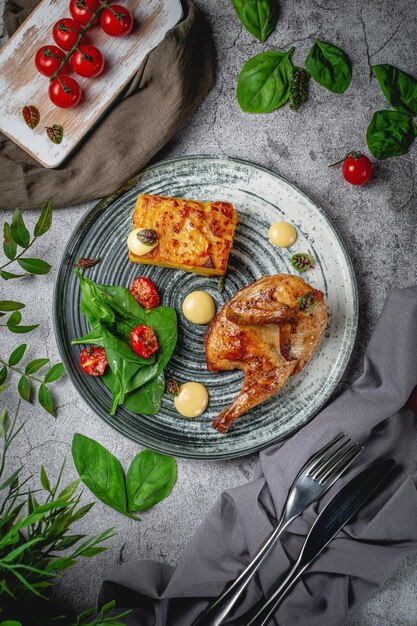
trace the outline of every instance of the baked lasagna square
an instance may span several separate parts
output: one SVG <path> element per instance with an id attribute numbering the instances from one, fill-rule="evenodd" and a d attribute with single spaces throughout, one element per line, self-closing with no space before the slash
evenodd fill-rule
<path id="1" fill-rule="evenodd" d="M 222 275 L 226 272 L 229 254 L 233 244 L 234 233 L 237 222 L 237 214 L 232 203 L 227 202 L 205 202 L 144 194 L 138 196 L 133 216 L 133 229 L 149 229 L 154 232 L 157 244 L 147 253 L 139 256 L 129 250 L 130 261 L 141 264 L 148 264 L 179 269 L 209 276 Z"/>

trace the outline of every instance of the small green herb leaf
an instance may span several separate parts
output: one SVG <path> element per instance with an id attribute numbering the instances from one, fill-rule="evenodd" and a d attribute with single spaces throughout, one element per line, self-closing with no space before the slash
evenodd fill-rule
<path id="1" fill-rule="evenodd" d="M 13 238 L 11 227 L 6 221 L 4 224 L 3 231 L 4 235 L 3 250 L 6 256 L 11 260 L 15 258 L 17 251 L 17 245 Z"/>
<path id="2" fill-rule="evenodd" d="M 382 90 L 390 105 L 398 111 L 410 115 L 417 115 L 417 81 L 411 76 L 405 72 L 389 64 L 380 64 L 372 67 Z"/>
<path id="3" fill-rule="evenodd" d="M 21 211 L 18 209 L 16 209 L 13 214 L 11 226 L 11 231 L 14 241 L 20 246 L 24 248 L 28 247 L 30 240 L 30 235 L 24 223 L 23 217 Z"/>
<path id="4" fill-rule="evenodd" d="M 0 428 L 3 434 L 4 431 L 4 433 L 8 431 L 10 427 L 10 419 L 8 411 L 6 408 L 5 408 L 0 411 Z"/>
<path id="5" fill-rule="evenodd" d="M 62 125 L 58 124 L 54 124 L 54 125 L 49 127 L 45 127 L 47 136 L 52 142 L 56 144 L 60 144 L 62 142 L 63 138 L 63 134 L 64 134 Z"/>
<path id="6" fill-rule="evenodd" d="M 8 280 L 17 278 L 21 278 L 23 277 L 27 275 L 25 274 L 15 274 L 7 271 L 1 270 L 0 271 L 0 275 L 4 280 Z"/>
<path id="7" fill-rule="evenodd" d="M 9 329 L 16 326 L 20 324 L 22 317 L 21 313 L 18 311 L 14 311 L 10 316 L 7 321 L 7 325 Z"/>
<path id="8" fill-rule="evenodd" d="M 24 334 L 32 331 L 38 327 L 39 326 L 38 324 L 34 325 L 17 325 L 7 323 L 8 330 L 16 334 Z"/>
<path id="9" fill-rule="evenodd" d="M 166 386 L 165 387 L 166 393 L 174 397 L 178 396 L 180 391 L 178 383 L 173 378 L 169 378 L 166 382 Z"/>
<path id="10" fill-rule="evenodd" d="M 45 384 L 41 384 L 39 388 L 38 397 L 39 402 L 44 409 L 50 414 L 55 417 L 56 415 L 53 406 L 53 402 L 51 394 Z"/>
<path id="11" fill-rule="evenodd" d="M 144 450 L 137 455 L 133 460 L 129 468 L 126 481 L 127 485 L 128 507 L 131 512 L 139 511 L 143 511 L 153 506 L 168 496 L 172 489 L 176 481 L 176 463 L 173 457 L 148 450 Z"/>
<path id="12" fill-rule="evenodd" d="M 4 385 L 3 384 L 7 378 L 8 370 L 6 366 L 5 367 L 4 365 L 0 371 L 0 385 Z"/>
<path id="13" fill-rule="evenodd" d="M 7 390 L 10 386 L 10 384 L 3 384 L 1 385 L 0 386 L 0 393 L 2 393 Z"/>
<path id="14" fill-rule="evenodd" d="M 237 99 L 242 110 L 249 113 L 264 113 L 273 111 L 286 103 L 290 93 L 290 79 L 293 68 L 290 59 L 294 47 L 285 53 L 273 51 L 269 51 L 258 54 L 245 63 L 239 75 L 237 87 Z"/>
<path id="15" fill-rule="evenodd" d="M 49 383 L 53 382 L 57 380 L 65 373 L 65 369 L 62 363 L 58 363 L 53 366 L 50 369 L 47 373 L 45 377 L 45 383 Z"/>
<path id="16" fill-rule="evenodd" d="M 400 155 L 405 153 L 413 141 L 415 136 L 415 128 L 411 116 L 397 111 L 385 110 L 375 111 L 368 127 L 366 136 L 368 148 L 375 158 L 382 160 L 391 157 Z"/>
<path id="17" fill-rule="evenodd" d="M 29 380 L 26 376 L 22 376 L 19 380 L 18 385 L 18 391 L 21 398 L 28 402 L 30 402 L 31 390 L 31 384 Z"/>
<path id="18" fill-rule="evenodd" d="M 40 120 L 40 115 L 39 111 L 36 106 L 32 105 L 25 105 L 22 109 L 22 114 L 25 122 L 30 129 L 34 129 L 38 124 Z"/>
<path id="19" fill-rule="evenodd" d="M 309 269 L 313 267 L 313 259 L 310 254 L 303 252 L 299 253 L 296 253 L 291 257 L 290 262 L 294 269 L 301 273 L 303 273 Z"/>
<path id="20" fill-rule="evenodd" d="M 8 360 L 8 364 L 11 366 L 14 366 L 18 364 L 22 358 L 26 350 L 27 346 L 27 344 L 21 344 L 12 352 Z"/>
<path id="21" fill-rule="evenodd" d="M 351 64 L 346 54 L 339 48 L 330 43 L 317 39 L 313 45 L 306 59 L 305 64 L 308 71 L 315 81 L 327 89 L 334 93 L 341 94 L 346 90 L 350 83 L 352 75 Z"/>
<path id="22" fill-rule="evenodd" d="M 297 303 L 298 309 L 306 315 L 312 315 L 316 307 L 317 303 L 313 291 L 309 291 L 304 294 L 298 298 Z"/>
<path id="23" fill-rule="evenodd" d="M 49 480 L 45 469 L 43 465 L 41 467 L 40 478 L 41 484 L 44 489 L 49 493 L 51 492 L 51 488 Z"/>
<path id="24" fill-rule="evenodd" d="M 16 260 L 20 266 L 28 273 L 38 275 L 42 275 L 46 274 L 50 271 L 51 267 L 46 261 L 40 259 L 32 258 L 20 258 Z"/>
<path id="25" fill-rule="evenodd" d="M 0 311 L 16 311 L 21 309 L 25 307 L 26 306 L 22 303 L 15 301 L 0 301 Z"/>
<path id="26" fill-rule="evenodd" d="M 301 105 L 307 101 L 308 97 L 308 82 L 310 77 L 308 73 L 304 68 L 299 67 L 295 67 L 291 75 L 290 86 L 290 110 L 297 110 Z"/>
<path id="27" fill-rule="evenodd" d="M 218 289 L 219 293 L 223 293 L 225 289 L 225 285 L 226 275 L 224 274 L 222 275 L 221 275 L 218 281 Z"/>
<path id="28" fill-rule="evenodd" d="M 278 11 L 276 0 L 231 0 L 238 17 L 247 30 L 259 40 L 263 42 L 268 38 L 276 26 Z"/>
<path id="29" fill-rule="evenodd" d="M 50 228 L 52 223 L 52 215 L 53 203 L 52 198 L 49 198 L 45 204 L 37 221 L 35 225 L 34 232 L 35 237 L 41 236 L 47 232 Z"/>
<path id="30" fill-rule="evenodd" d="M 50 361 L 49 360 L 48 358 L 39 358 L 41 359 L 36 359 L 31 361 L 26 365 L 25 369 L 25 373 L 27 374 L 31 374 L 35 373 Z"/>

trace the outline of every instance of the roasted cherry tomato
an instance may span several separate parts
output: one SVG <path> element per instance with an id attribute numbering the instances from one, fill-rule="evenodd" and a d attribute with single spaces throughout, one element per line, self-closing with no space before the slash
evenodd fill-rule
<path id="1" fill-rule="evenodd" d="M 351 152 L 346 158 L 343 163 L 342 170 L 343 175 L 346 181 L 353 185 L 362 185 L 369 181 L 371 177 L 373 169 L 372 163 L 368 157 L 359 152 Z"/>
<path id="2" fill-rule="evenodd" d="M 101 13 L 100 24 L 105 33 L 111 36 L 116 37 L 128 35 L 131 31 L 133 26 L 133 17 L 131 12 L 123 6 L 119 5 L 113 5 L 108 7 Z"/>
<path id="3" fill-rule="evenodd" d="M 81 44 L 71 57 L 71 64 L 74 71 L 81 76 L 91 78 L 98 76 L 104 70 L 104 58 L 99 49 L 93 46 L 85 44 Z"/>
<path id="4" fill-rule="evenodd" d="M 97 347 L 89 347 L 82 350 L 80 357 L 80 363 L 82 371 L 87 374 L 91 376 L 101 376 L 104 374 L 108 364 L 105 351 L 103 348 Z"/>
<path id="5" fill-rule="evenodd" d="M 148 358 L 159 349 L 156 335 L 153 329 L 146 325 L 139 325 L 134 328 L 131 333 L 130 338 L 132 349 L 140 356 L 144 358 Z"/>
<path id="6" fill-rule="evenodd" d="M 53 45 L 47 45 L 41 47 L 37 52 L 35 58 L 35 65 L 38 71 L 45 76 L 50 77 L 55 73 L 60 66 L 62 61 L 65 57 L 65 53 L 59 48 Z"/>
<path id="7" fill-rule="evenodd" d="M 158 306 L 160 302 L 160 298 L 153 282 L 149 279 L 145 277 L 137 277 L 133 282 L 130 291 L 133 294 L 140 306 L 146 309 L 150 309 Z"/>
<path id="8" fill-rule="evenodd" d="M 53 28 L 53 38 L 57 45 L 64 50 L 69 51 L 75 44 L 83 27 L 74 20 L 70 18 L 63 18 L 56 22 Z"/>
<path id="9" fill-rule="evenodd" d="M 81 89 L 77 82 L 73 78 L 66 76 L 61 76 L 60 76 L 52 80 L 49 86 L 49 96 L 53 104 L 61 108 L 71 108 L 77 105 L 81 99 L 82 93 Z"/>
<path id="10" fill-rule="evenodd" d="M 97 10 L 100 6 L 100 0 L 70 0 L 70 5 L 69 5 L 71 16 L 80 24 L 85 25 L 90 21 L 93 12 Z M 94 24 L 98 23 L 98 18 L 96 18 L 93 23 Z"/>

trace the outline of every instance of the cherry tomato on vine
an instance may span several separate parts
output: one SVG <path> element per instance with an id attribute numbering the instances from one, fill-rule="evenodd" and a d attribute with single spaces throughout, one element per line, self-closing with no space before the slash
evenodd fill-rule
<path id="1" fill-rule="evenodd" d="M 132 348 L 138 355 L 144 358 L 148 358 L 159 349 L 156 335 L 153 329 L 146 325 L 138 325 L 131 331 L 130 340 Z"/>
<path id="2" fill-rule="evenodd" d="M 136 299 L 140 306 L 146 309 L 150 309 L 155 307 L 159 305 L 160 299 L 158 293 L 154 284 L 151 280 L 146 277 L 137 277 L 133 282 L 130 291 Z"/>
<path id="3" fill-rule="evenodd" d="M 70 4 L 69 6 L 72 17 L 80 24 L 84 26 L 90 21 L 93 12 L 97 10 L 100 6 L 100 0 L 70 0 Z M 96 18 L 93 23 L 94 24 L 98 23 L 98 18 Z"/>
<path id="4" fill-rule="evenodd" d="M 65 53 L 59 48 L 53 45 L 47 45 L 41 47 L 37 52 L 35 58 L 35 65 L 38 71 L 45 76 L 50 77 L 55 73 L 60 66 L 62 61 L 65 57 Z"/>
<path id="5" fill-rule="evenodd" d="M 98 76 L 103 70 L 105 62 L 102 54 L 99 49 L 91 45 L 81 44 L 73 54 L 71 57 L 71 64 L 74 71 L 79 75 L 84 77 L 91 78 Z"/>
<path id="6" fill-rule="evenodd" d="M 131 12 L 123 6 L 119 5 L 113 5 L 108 7 L 101 13 L 100 24 L 105 33 L 111 36 L 116 37 L 128 35 L 131 31 L 133 26 L 133 17 Z"/>
<path id="7" fill-rule="evenodd" d="M 104 374 L 108 364 L 105 351 L 103 348 L 91 346 L 82 350 L 80 357 L 80 365 L 83 372 L 91 376 L 101 376 Z"/>
<path id="8" fill-rule="evenodd" d="M 368 157 L 359 152 L 350 152 L 347 156 L 343 163 L 342 170 L 343 176 L 347 182 L 353 185 L 362 185 L 369 181 L 371 177 L 373 169 L 372 163 Z"/>
<path id="9" fill-rule="evenodd" d="M 68 76 L 61 76 L 62 75 L 52 80 L 49 86 L 49 96 L 53 104 L 61 108 L 71 108 L 77 105 L 81 99 L 82 93 L 81 89 L 77 82 L 72 78 Z"/>
<path id="10" fill-rule="evenodd" d="M 65 51 L 69 51 L 75 44 L 83 27 L 74 20 L 70 18 L 64 18 L 57 21 L 53 27 L 53 37 L 56 44 Z"/>

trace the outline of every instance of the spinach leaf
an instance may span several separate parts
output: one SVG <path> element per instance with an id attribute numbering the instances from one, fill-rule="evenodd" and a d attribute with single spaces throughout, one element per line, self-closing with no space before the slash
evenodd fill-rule
<path id="1" fill-rule="evenodd" d="M 97 284 L 83 276 L 81 272 L 77 269 L 75 272 L 79 279 L 82 295 L 81 309 L 88 320 L 91 323 L 93 319 L 112 324 L 115 320 L 115 315 L 108 301 L 109 299 L 107 295 L 101 290 Z"/>
<path id="2" fill-rule="evenodd" d="M 125 395 L 123 405 L 131 411 L 137 414 L 150 415 L 154 415 L 159 412 L 163 395 L 165 391 L 165 379 L 164 372 L 162 371 L 140 387 Z M 108 370 L 103 377 L 104 382 L 109 389 L 113 391 L 117 383 L 112 371 Z"/>
<path id="3" fill-rule="evenodd" d="M 411 76 L 405 72 L 389 64 L 380 64 L 372 67 L 382 90 L 390 105 L 398 111 L 410 115 L 417 115 L 417 81 Z"/>
<path id="4" fill-rule="evenodd" d="M 341 94 L 346 90 L 350 83 L 352 75 L 351 64 L 346 54 L 339 48 L 327 42 L 317 39 L 313 45 L 306 59 L 305 64 L 308 71 L 315 81 L 327 89 L 334 93 Z"/>
<path id="5" fill-rule="evenodd" d="M 237 87 L 237 99 L 242 110 L 249 113 L 261 113 L 270 112 L 278 108 L 287 102 L 290 92 L 290 81 L 293 68 L 290 59 L 294 47 L 285 53 L 273 51 L 263 52 L 253 57 L 246 62 L 239 75 Z"/>
<path id="6" fill-rule="evenodd" d="M 278 11 L 276 0 L 231 0 L 238 17 L 247 30 L 258 39 L 263 42 L 268 38 L 276 26 Z"/>
<path id="7" fill-rule="evenodd" d="M 172 489 L 176 481 L 176 463 L 174 458 L 172 457 L 148 450 L 144 450 L 137 455 L 133 460 L 129 468 L 126 481 L 128 500 L 128 507 L 130 512 L 147 510 L 168 496 Z"/>
<path id="8" fill-rule="evenodd" d="M 90 490 L 99 500 L 125 515 L 134 519 L 138 519 L 130 514 L 127 508 L 127 499 L 125 479 L 122 467 L 117 459 L 105 448 L 96 441 L 76 432 L 73 438 L 72 445 L 72 454 L 75 466 L 81 479 Z"/>
<path id="9" fill-rule="evenodd" d="M 380 160 L 405 153 L 413 141 L 416 133 L 416 129 L 411 116 L 400 112 L 388 110 L 381 110 L 375 112 L 368 127 L 366 135 L 368 147 L 374 157 Z"/>

